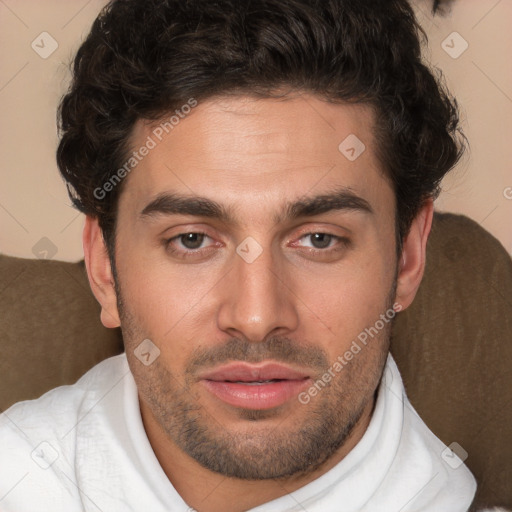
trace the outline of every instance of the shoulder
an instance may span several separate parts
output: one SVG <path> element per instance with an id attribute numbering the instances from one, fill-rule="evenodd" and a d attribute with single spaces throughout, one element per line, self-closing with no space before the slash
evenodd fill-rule
<path id="1" fill-rule="evenodd" d="M 463 462 L 464 455 L 457 445 L 451 444 L 453 450 L 442 442 L 426 424 L 409 401 L 397 366 L 391 355 L 388 361 L 389 373 L 385 373 L 384 383 L 390 407 L 400 419 L 400 424 L 396 426 L 399 439 L 394 459 L 387 476 L 392 482 L 399 495 L 408 496 L 412 489 L 418 489 L 417 493 L 404 510 L 450 510 L 450 512 L 466 512 L 476 493 L 477 483 L 472 473 Z M 395 410 L 399 410 L 398 416 Z"/>
<path id="2" fill-rule="evenodd" d="M 125 355 L 121 354 L 103 361 L 91 369 L 74 384 L 59 387 L 49 391 L 37 399 L 18 402 L 0 415 L 0 507 L 1 511 L 46 510 L 65 510 L 69 512 L 82 509 L 75 477 L 75 462 L 76 428 L 80 421 L 108 390 L 114 387 L 128 369 Z"/>
<path id="3" fill-rule="evenodd" d="M 0 436 L 10 436 L 33 439 L 42 434 L 64 440 L 68 437 L 66 428 L 75 425 L 71 422 L 79 420 L 81 413 L 85 413 L 87 405 L 102 397 L 105 392 L 115 387 L 129 370 L 125 354 L 121 354 L 102 361 L 87 372 L 74 384 L 61 386 L 53 389 L 36 399 L 17 402 L 0 415 Z"/>
<path id="4" fill-rule="evenodd" d="M 425 487 L 422 492 L 422 499 L 429 503 L 429 499 L 434 503 L 442 503 L 450 506 L 449 510 L 458 511 L 466 511 L 475 495 L 477 487 L 476 479 L 464 462 L 465 458 L 462 447 L 455 443 L 448 446 L 432 432 L 422 419 L 404 394 L 404 422 L 402 434 L 401 452 L 407 451 L 416 455 L 413 459 L 409 458 L 405 464 L 410 466 L 410 470 L 421 468 L 421 472 L 424 476 Z"/>

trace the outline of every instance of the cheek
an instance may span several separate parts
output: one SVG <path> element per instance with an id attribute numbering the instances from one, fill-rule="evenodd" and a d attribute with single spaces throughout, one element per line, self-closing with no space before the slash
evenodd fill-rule
<path id="1" fill-rule="evenodd" d="M 310 324 L 308 331 L 318 337 L 322 331 L 332 350 L 339 351 L 343 346 L 348 345 L 366 328 L 373 325 L 388 309 L 394 278 L 394 261 L 372 254 L 367 257 L 361 256 L 347 261 L 327 273 L 311 273 L 307 276 L 295 275 L 300 284 L 297 290 L 297 295 L 305 298 L 304 302 L 307 307 L 304 311 L 305 317 Z"/>
<path id="2" fill-rule="evenodd" d="M 130 257 L 119 258 L 118 270 L 124 306 L 123 331 L 125 343 L 132 351 L 143 339 L 148 338 L 159 348 L 161 361 L 169 368 L 179 369 L 195 347 L 202 343 L 206 333 L 213 332 L 211 327 L 215 325 L 213 312 L 204 310 L 208 303 L 208 296 L 219 277 L 214 273 L 201 269 L 193 270 L 192 265 L 185 271 L 164 261 L 152 259 L 143 251 L 139 252 L 135 249 L 123 252 Z"/>

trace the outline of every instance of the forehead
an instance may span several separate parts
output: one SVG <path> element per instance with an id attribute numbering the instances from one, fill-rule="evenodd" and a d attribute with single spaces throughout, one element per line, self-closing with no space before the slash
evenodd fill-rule
<path id="1" fill-rule="evenodd" d="M 135 152 L 145 145 L 152 146 L 128 177 L 120 202 L 140 208 L 163 192 L 174 191 L 211 198 L 216 201 L 250 207 L 263 206 L 269 201 L 286 200 L 343 186 L 370 201 L 389 200 L 391 189 L 377 158 L 373 132 L 374 124 L 373 110 L 368 105 L 340 104 L 329 103 L 313 95 L 302 94 L 284 99 L 257 99 L 247 96 L 214 98 L 174 116 L 172 126 L 168 121 L 173 113 L 156 122 L 138 121 L 131 136 L 131 147 Z"/>

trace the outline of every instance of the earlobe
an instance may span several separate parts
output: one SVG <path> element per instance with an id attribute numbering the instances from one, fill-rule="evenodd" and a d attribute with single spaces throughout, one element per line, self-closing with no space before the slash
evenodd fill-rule
<path id="1" fill-rule="evenodd" d="M 427 242 L 431 228 L 433 216 L 433 200 L 429 199 L 424 204 L 412 222 L 409 232 L 403 241 L 403 245 L 397 281 L 396 301 L 401 304 L 402 309 L 406 309 L 413 301 L 422 280 L 425 267 Z"/>
<path id="2" fill-rule="evenodd" d="M 104 326 L 108 328 L 114 328 L 120 326 L 120 320 L 117 305 L 117 299 L 111 266 L 101 229 L 98 223 L 98 219 L 87 215 L 83 232 L 83 244 L 85 264 L 90 285 L 93 293 L 101 306 L 101 320 Z"/>

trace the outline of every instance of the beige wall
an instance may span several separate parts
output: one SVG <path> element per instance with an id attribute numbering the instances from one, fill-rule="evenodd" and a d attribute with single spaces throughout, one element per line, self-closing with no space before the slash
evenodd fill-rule
<path id="1" fill-rule="evenodd" d="M 473 219 L 499 239 L 512 256 L 512 68 L 511 64 L 512 44 L 512 0 L 455 0 L 451 14 L 445 18 L 423 16 L 421 9 L 417 10 L 419 18 L 429 36 L 429 50 L 424 57 L 445 73 L 448 86 L 459 102 L 464 121 L 463 128 L 469 140 L 470 146 L 468 157 L 443 181 L 443 193 L 435 204 L 438 210 L 465 214 Z M 448 37 L 455 31 L 468 43 L 467 50 L 456 58 L 452 58 L 443 48 L 451 52 L 463 49 L 457 37 Z M 418 9 L 424 5 L 417 2 Z"/>
<path id="2" fill-rule="evenodd" d="M 105 0 L 0 0 L 0 147 L 1 161 L 0 186 L 0 252 L 30 258 L 46 256 L 69 261 L 82 259 L 81 235 L 83 216 L 71 208 L 65 187 L 57 170 L 54 156 L 57 143 L 55 120 L 56 104 L 67 85 L 68 75 L 67 66 Z M 444 192 L 436 203 L 437 209 L 462 213 L 472 218 L 497 237 L 512 255 L 512 139 L 512 68 L 510 64 L 512 49 L 512 33 L 509 28 L 512 17 L 512 0 L 457 0 L 450 17 L 432 19 L 423 0 L 417 0 L 417 13 L 430 38 L 429 50 L 425 56 L 445 73 L 448 85 L 460 102 L 464 118 L 464 128 L 472 146 L 469 156 L 444 183 Z M 39 36 L 45 31 L 58 43 L 58 48 L 46 58 L 39 56 L 30 44 L 40 53 L 49 52 L 54 44 L 47 36 Z M 464 40 L 469 46 L 457 57 L 465 45 Z M 460 34 L 448 37 L 454 31 Z"/>

